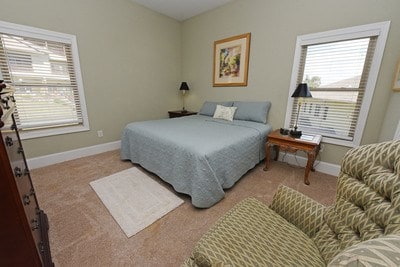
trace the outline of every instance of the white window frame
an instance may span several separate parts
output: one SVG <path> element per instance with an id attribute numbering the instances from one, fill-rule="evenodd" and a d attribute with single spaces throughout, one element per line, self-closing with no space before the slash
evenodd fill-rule
<path id="1" fill-rule="evenodd" d="M 76 79 L 82 116 L 83 123 L 82 125 L 59 127 L 50 128 L 25 131 L 21 131 L 20 134 L 21 139 L 27 139 L 50 136 L 85 131 L 89 131 L 90 129 L 85 98 L 79 58 L 76 36 L 68 34 L 51 31 L 33 27 L 0 21 L 0 32 L 21 36 L 34 38 L 70 44 L 71 46 L 74 68 Z"/>
<path id="2" fill-rule="evenodd" d="M 303 35 L 297 37 L 292 73 L 285 120 L 285 127 L 288 128 L 290 123 L 291 114 L 294 100 L 291 96 L 296 88 L 300 63 L 301 52 L 302 46 L 357 38 L 370 37 L 376 35 L 378 35 L 376 47 L 371 65 L 370 71 L 367 82 L 364 96 L 360 111 L 360 115 L 356 127 L 354 137 L 352 141 L 341 140 L 327 137 L 323 137 L 322 142 L 351 147 L 355 147 L 360 145 L 368 114 L 374 92 L 382 58 L 390 25 L 390 21 L 386 21 L 384 22 L 376 23 L 352 27 L 318 33 Z"/>

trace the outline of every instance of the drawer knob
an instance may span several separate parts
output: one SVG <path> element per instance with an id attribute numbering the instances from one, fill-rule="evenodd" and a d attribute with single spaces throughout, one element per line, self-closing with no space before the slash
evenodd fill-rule
<path id="1" fill-rule="evenodd" d="M 20 154 L 24 152 L 23 147 L 18 147 L 17 153 L 18 152 Z"/>
<path id="2" fill-rule="evenodd" d="M 39 224 L 40 225 L 37 219 L 32 219 L 31 221 L 32 227 L 31 228 L 33 231 L 39 228 Z"/>
<path id="3" fill-rule="evenodd" d="M 11 99 L 8 97 L 6 97 L 2 99 L 3 107 L 3 109 L 7 110 L 11 108 L 10 107 L 8 103 L 8 101 Z"/>
<path id="4" fill-rule="evenodd" d="M 5 142 L 7 146 L 12 146 L 13 145 L 13 141 L 11 137 L 7 136 L 5 139 Z"/>
<path id="5" fill-rule="evenodd" d="M 45 246 L 43 242 L 41 240 L 39 243 L 39 249 L 42 255 L 44 255 L 45 251 Z"/>
<path id="6" fill-rule="evenodd" d="M 23 201 L 24 205 L 29 205 L 30 203 L 30 199 L 29 195 L 24 195 L 23 197 Z"/>
<path id="7" fill-rule="evenodd" d="M 16 177 L 21 177 L 22 175 L 22 171 L 20 167 L 15 167 L 14 169 L 14 173 Z"/>

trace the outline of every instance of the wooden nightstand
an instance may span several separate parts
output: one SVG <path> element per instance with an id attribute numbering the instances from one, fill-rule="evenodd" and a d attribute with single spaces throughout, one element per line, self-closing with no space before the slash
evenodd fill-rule
<path id="1" fill-rule="evenodd" d="M 169 118 L 173 118 L 180 117 L 188 116 L 197 114 L 197 112 L 187 111 L 185 112 L 181 110 L 176 110 L 178 111 L 168 111 L 169 115 Z"/>
<path id="2" fill-rule="evenodd" d="M 310 184 L 308 178 L 310 170 L 315 171 L 313 166 L 315 161 L 315 159 L 318 154 L 320 148 L 320 144 L 322 137 L 321 135 L 309 135 L 305 134 L 300 137 L 302 138 L 293 138 L 288 135 L 284 135 L 280 134 L 280 129 L 275 130 L 268 135 L 266 146 L 266 151 L 265 166 L 264 171 L 268 170 L 270 158 L 270 148 L 274 146 L 276 153 L 275 160 L 277 160 L 279 155 L 279 151 L 282 150 L 287 151 L 293 153 L 299 150 L 303 151 L 307 153 L 308 157 L 307 165 L 305 170 L 304 183 L 308 185 Z"/>

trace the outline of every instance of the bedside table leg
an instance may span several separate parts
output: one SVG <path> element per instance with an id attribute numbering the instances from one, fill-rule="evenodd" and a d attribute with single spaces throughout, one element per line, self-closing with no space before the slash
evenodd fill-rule
<path id="1" fill-rule="evenodd" d="M 311 171 L 314 172 L 315 172 L 314 164 L 315 160 L 319 153 L 320 149 L 320 145 L 318 145 L 315 149 L 315 153 L 314 160 L 311 167 Z"/>
<path id="2" fill-rule="evenodd" d="M 267 142 L 265 146 L 265 168 L 264 166 L 263 170 L 266 171 L 268 170 L 270 158 L 271 146 L 273 146 L 273 145 Z"/>
<path id="3" fill-rule="evenodd" d="M 315 151 L 310 151 L 312 152 L 308 152 L 308 159 L 306 168 L 305 172 L 304 183 L 307 185 L 311 184 L 310 183 L 308 179 L 310 171 L 314 168 L 313 167 L 316 155 L 315 156 Z"/>

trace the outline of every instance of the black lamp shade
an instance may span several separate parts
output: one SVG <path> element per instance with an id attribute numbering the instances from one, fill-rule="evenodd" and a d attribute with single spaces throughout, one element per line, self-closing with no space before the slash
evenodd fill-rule
<path id="1" fill-rule="evenodd" d="M 182 82 L 180 88 L 180 90 L 188 91 L 189 89 L 187 82 Z"/>
<path id="2" fill-rule="evenodd" d="M 295 91 L 294 92 L 291 97 L 296 97 L 294 98 L 301 97 L 312 97 L 312 96 L 308 88 L 308 87 L 307 83 L 300 83 L 297 87 Z"/>

